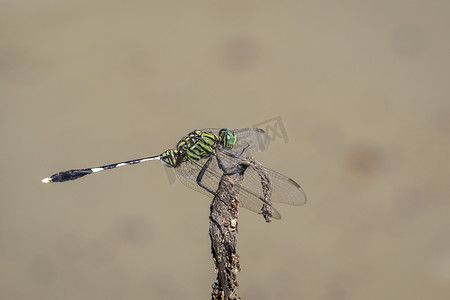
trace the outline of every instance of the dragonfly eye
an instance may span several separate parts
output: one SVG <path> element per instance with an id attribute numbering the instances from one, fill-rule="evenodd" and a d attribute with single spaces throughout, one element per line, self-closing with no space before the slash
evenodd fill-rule
<path id="1" fill-rule="evenodd" d="M 226 128 L 224 128 L 219 131 L 219 136 L 221 144 L 226 148 L 231 149 L 235 145 L 237 138 L 237 136 L 230 130 Z"/>

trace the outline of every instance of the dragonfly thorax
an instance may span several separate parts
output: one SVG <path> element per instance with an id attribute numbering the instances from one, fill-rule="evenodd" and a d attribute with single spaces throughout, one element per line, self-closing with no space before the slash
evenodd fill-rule
<path id="1" fill-rule="evenodd" d="M 231 149 L 235 144 L 237 140 L 237 136 L 229 129 L 224 128 L 219 131 L 218 135 L 208 131 L 197 130 L 193 131 L 177 143 L 176 149 L 169 149 L 160 155 L 160 160 L 165 166 L 177 168 L 183 161 L 198 161 L 216 154 L 216 149 L 220 147 Z"/>
<path id="2" fill-rule="evenodd" d="M 180 153 L 183 160 L 188 161 L 195 161 L 214 155 L 217 147 L 220 146 L 219 139 L 217 136 L 210 132 L 198 130 L 196 130 L 190 133 L 189 133 L 187 137 L 178 142 L 176 148 Z"/>

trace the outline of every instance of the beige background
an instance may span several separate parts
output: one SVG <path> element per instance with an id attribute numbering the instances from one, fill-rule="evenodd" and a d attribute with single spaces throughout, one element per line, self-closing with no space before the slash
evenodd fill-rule
<path id="1" fill-rule="evenodd" d="M 0 102 L 1 106 L 0 251 L 0 299 L 208 299 L 214 276 L 208 234 L 209 199 L 177 183 L 171 184 L 163 167 L 157 161 L 98 174 L 71 183 L 44 185 L 39 180 L 57 171 L 103 164 L 161 153 L 193 129 L 212 127 L 244 128 L 280 116 L 290 142 L 276 139 L 267 151 L 256 157 L 264 164 L 301 182 L 310 199 L 306 207 L 277 206 L 284 219 L 266 225 L 261 217 L 243 209 L 240 214 L 238 251 L 241 256 L 240 295 L 244 299 L 450 299 L 449 137 L 450 1 L 441 1 L 59 1 L 0 1 Z"/>

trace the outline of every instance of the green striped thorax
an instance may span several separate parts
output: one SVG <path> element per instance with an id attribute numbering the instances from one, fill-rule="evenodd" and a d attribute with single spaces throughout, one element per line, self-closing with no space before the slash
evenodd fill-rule
<path id="1" fill-rule="evenodd" d="M 198 130 L 196 130 L 188 134 L 188 136 L 179 141 L 175 149 L 168 150 L 161 154 L 160 159 L 166 166 L 172 167 L 176 167 L 184 161 L 197 161 L 215 154 L 218 147 L 221 146 L 230 149 L 234 146 L 237 140 L 237 136 L 229 129 L 224 128 L 219 131 L 218 136 L 210 132 Z"/>

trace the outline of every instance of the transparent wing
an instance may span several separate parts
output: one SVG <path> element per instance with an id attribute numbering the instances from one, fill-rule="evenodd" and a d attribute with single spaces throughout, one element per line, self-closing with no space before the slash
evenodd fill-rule
<path id="1" fill-rule="evenodd" d="M 186 161 L 182 163 L 177 167 L 175 169 L 178 179 L 185 185 L 190 188 L 207 196 L 213 196 L 209 192 L 197 184 L 197 179 L 198 175 L 206 162 L 209 158 L 205 158 L 198 161 Z M 217 162 L 213 156 L 213 160 L 210 164 L 204 175 L 201 183 L 211 190 L 216 191 L 218 187 L 222 173 L 217 166 Z"/>
<path id="2" fill-rule="evenodd" d="M 198 175 L 208 158 L 205 158 L 198 161 L 188 161 L 184 162 L 175 169 L 177 176 L 182 183 L 188 187 L 207 196 L 212 197 L 213 195 L 198 185 L 196 180 Z M 262 196 L 262 189 L 260 180 L 259 182 L 259 187 L 255 179 L 251 181 L 252 186 L 248 186 L 243 183 L 240 192 L 240 206 L 241 206 L 254 212 L 260 214 L 264 203 L 264 199 Z M 223 172 L 218 166 L 217 160 L 214 156 L 202 179 L 201 183 L 214 192 L 217 190 Z M 273 211 L 273 219 L 280 219 L 281 217 L 278 211 L 269 204 Z M 233 158 L 229 158 L 225 163 L 229 166 L 233 163 Z M 244 175 L 244 183 L 246 179 L 248 169 Z"/>
<path id="3" fill-rule="evenodd" d="M 270 169 L 262 167 L 268 175 L 272 184 L 272 191 L 271 202 L 280 203 L 298 206 L 306 203 L 307 199 L 305 194 L 300 185 L 290 178 Z M 260 214 L 265 202 L 260 178 L 257 172 L 253 168 L 249 167 L 245 173 L 240 192 L 240 205 L 245 208 Z M 196 180 L 199 173 L 208 158 L 201 159 L 203 160 L 185 162 L 175 169 L 177 175 L 180 181 L 186 186 L 207 196 L 211 197 L 211 194 L 197 184 Z M 202 179 L 202 184 L 211 190 L 216 192 L 223 172 L 219 167 L 214 156 Z M 217 155 L 227 169 L 237 163 L 237 159 L 225 154 L 224 151 L 219 151 Z M 269 205 L 273 210 L 273 219 L 280 219 L 281 215 L 270 203 Z"/>
<path id="4" fill-rule="evenodd" d="M 246 157 L 250 156 L 258 152 L 265 151 L 268 147 L 270 143 L 270 138 L 264 130 L 257 128 L 246 128 L 242 129 L 234 129 L 231 131 L 237 135 L 237 140 L 235 145 L 232 150 L 227 150 L 232 153 Z M 202 131 L 212 132 L 213 134 L 218 135 L 220 129 L 216 128 L 209 128 L 205 129 L 202 129 Z"/>
<path id="5" fill-rule="evenodd" d="M 271 202 L 286 204 L 297 206 L 304 205 L 308 201 L 305 193 L 299 184 L 292 179 L 268 168 L 262 167 L 264 171 L 270 178 L 272 185 L 272 191 Z M 242 186 L 252 194 L 257 195 L 257 198 L 263 198 L 263 192 L 261 186 L 261 180 L 256 170 L 250 167 L 245 172 Z M 236 159 L 225 154 L 226 151 L 219 151 L 218 156 L 227 167 L 236 163 Z"/>

